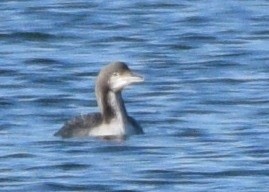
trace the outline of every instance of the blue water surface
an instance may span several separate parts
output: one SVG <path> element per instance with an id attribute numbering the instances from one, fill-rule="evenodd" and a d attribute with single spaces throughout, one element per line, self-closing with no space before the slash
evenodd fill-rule
<path id="1" fill-rule="evenodd" d="M 269 175 L 269 6 L 269 2 L 265 0 L 253 1 L 207 1 L 203 0 L 161 1 L 96 1 L 78 0 L 63 1 L 1 0 L 0 5 L 0 191 L 182 191 L 186 192 L 207 191 L 267 192 Z M 94 91 L 95 77 L 102 66 L 117 60 L 127 62 L 131 68 L 145 77 L 145 82 L 125 90 L 123 94 L 129 114 L 135 118 L 144 129 L 145 135 L 134 136 L 122 142 L 104 141 L 92 138 L 76 139 L 63 139 L 52 136 L 65 121 L 77 115 L 98 111 Z"/>

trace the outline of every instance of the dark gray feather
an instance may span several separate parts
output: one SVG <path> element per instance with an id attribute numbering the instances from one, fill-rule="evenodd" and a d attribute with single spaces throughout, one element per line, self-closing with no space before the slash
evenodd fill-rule
<path id="1" fill-rule="evenodd" d="M 53 135 L 58 136 L 60 136 L 64 138 L 75 137 L 79 137 L 88 136 L 90 130 L 95 127 L 101 124 L 102 122 L 102 117 L 100 113 L 91 113 L 93 114 L 88 114 L 79 116 L 65 123 L 63 127 L 57 132 Z"/>
<path id="2" fill-rule="evenodd" d="M 132 124 L 132 126 L 137 128 L 134 130 L 136 130 L 136 134 L 144 134 L 144 132 L 142 128 L 135 119 L 129 116 L 128 117 L 128 121 Z"/>

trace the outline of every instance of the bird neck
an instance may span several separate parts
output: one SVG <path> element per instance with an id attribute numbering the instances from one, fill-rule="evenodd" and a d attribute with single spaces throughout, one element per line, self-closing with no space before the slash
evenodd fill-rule
<path id="1" fill-rule="evenodd" d="M 125 107 L 124 102 L 122 98 L 121 92 L 116 92 L 116 93 L 109 90 L 108 90 L 105 92 L 97 94 L 98 98 L 97 99 L 99 108 L 100 108 L 103 119 L 103 120 L 105 123 L 109 123 L 112 119 L 117 119 L 115 120 L 122 122 L 120 123 L 125 123 L 127 120 L 128 115 Z"/>

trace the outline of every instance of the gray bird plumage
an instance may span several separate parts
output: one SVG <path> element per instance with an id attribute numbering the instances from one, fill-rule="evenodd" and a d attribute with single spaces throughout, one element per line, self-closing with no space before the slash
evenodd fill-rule
<path id="1" fill-rule="evenodd" d="M 128 116 L 122 97 L 121 92 L 124 87 L 130 84 L 141 82 L 144 80 L 141 77 L 134 75 L 125 63 L 121 62 L 116 62 L 108 65 L 103 68 L 98 75 L 96 82 L 95 91 L 98 105 L 100 109 L 101 113 L 95 113 L 78 116 L 71 120 L 65 123 L 63 127 L 53 135 L 60 136 L 64 138 L 77 137 L 93 136 L 102 137 L 127 136 L 137 134 L 143 134 L 143 130 L 136 120 L 129 116 Z"/>

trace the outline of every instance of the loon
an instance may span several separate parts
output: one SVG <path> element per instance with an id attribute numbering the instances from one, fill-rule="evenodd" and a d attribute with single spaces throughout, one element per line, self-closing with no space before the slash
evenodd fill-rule
<path id="1" fill-rule="evenodd" d="M 114 62 L 104 67 L 99 73 L 96 80 L 95 87 L 95 92 L 97 100 L 97 104 L 100 110 L 100 113 L 93 113 L 79 116 L 65 123 L 63 127 L 53 135 L 57 136 L 61 136 L 62 138 L 81 137 L 85 137 L 89 136 L 105 138 L 106 139 L 123 138 L 127 137 L 131 135 L 144 134 L 143 130 L 136 120 L 129 116 L 126 110 L 122 96 L 121 91 L 128 85 L 141 82 L 145 80 L 138 75 L 134 74 L 124 62 Z"/>

